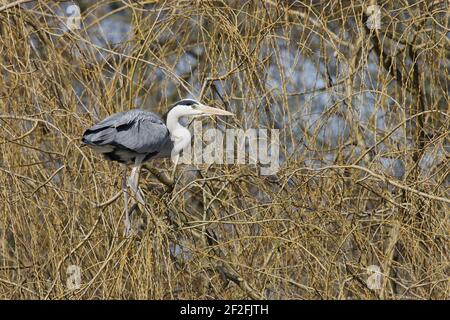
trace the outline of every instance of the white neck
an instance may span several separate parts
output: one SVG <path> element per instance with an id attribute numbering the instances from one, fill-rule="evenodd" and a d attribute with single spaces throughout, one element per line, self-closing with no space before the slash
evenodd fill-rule
<path id="1" fill-rule="evenodd" d="M 167 115 L 166 125 L 169 131 L 171 139 L 174 143 L 174 152 L 177 153 L 181 152 L 181 150 L 189 144 L 191 140 L 191 136 L 190 131 L 179 123 L 179 118 L 182 116 L 180 108 L 174 107 Z"/>

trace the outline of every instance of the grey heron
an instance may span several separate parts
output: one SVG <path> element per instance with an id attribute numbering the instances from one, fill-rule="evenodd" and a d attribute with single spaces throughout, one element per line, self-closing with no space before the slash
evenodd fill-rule
<path id="1" fill-rule="evenodd" d="M 108 160 L 115 161 L 128 165 L 132 165 L 132 171 L 130 176 L 127 180 L 127 172 L 125 168 L 122 186 L 125 203 L 125 234 L 129 235 L 131 231 L 131 223 L 128 210 L 128 202 L 127 187 L 129 186 L 140 203 L 144 206 L 144 201 L 138 187 L 139 175 L 142 163 L 154 158 L 173 157 L 176 166 L 180 152 L 191 142 L 191 135 L 189 130 L 179 123 L 179 118 L 187 116 L 227 115 L 234 115 L 227 111 L 210 107 L 192 99 L 183 99 L 172 105 L 162 118 L 152 112 L 139 109 L 116 113 L 104 119 L 85 131 L 82 138 L 82 142 L 101 154 Z"/>

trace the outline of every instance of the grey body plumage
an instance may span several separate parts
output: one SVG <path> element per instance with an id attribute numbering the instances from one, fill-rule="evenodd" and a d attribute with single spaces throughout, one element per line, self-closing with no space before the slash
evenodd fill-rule
<path id="1" fill-rule="evenodd" d="M 82 142 L 88 145 L 98 152 L 104 155 L 105 158 L 112 161 L 117 161 L 126 164 L 133 164 L 138 156 L 143 156 L 144 162 L 156 157 L 165 157 L 169 156 L 173 146 L 168 129 L 161 118 L 152 112 L 138 109 L 134 109 L 126 112 L 122 112 L 111 115 L 84 132 Z"/>

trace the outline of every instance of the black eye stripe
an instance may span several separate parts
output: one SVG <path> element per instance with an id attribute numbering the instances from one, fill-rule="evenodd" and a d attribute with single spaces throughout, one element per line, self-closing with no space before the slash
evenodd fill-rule
<path id="1" fill-rule="evenodd" d="M 184 99 L 179 101 L 173 106 L 180 105 L 184 105 L 189 106 L 196 105 L 198 102 L 192 99 Z"/>
<path id="2" fill-rule="evenodd" d="M 184 99 L 179 101 L 174 104 L 166 111 L 162 117 L 163 121 L 166 122 L 168 113 L 174 108 L 179 105 L 191 106 L 194 110 L 195 109 L 199 106 L 199 102 L 192 99 Z"/>

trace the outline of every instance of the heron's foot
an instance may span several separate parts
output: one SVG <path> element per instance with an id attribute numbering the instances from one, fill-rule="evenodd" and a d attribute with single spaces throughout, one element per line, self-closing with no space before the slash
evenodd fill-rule
<path id="1" fill-rule="evenodd" d="M 126 223 L 125 222 L 124 231 L 124 237 L 126 237 L 127 238 L 132 236 L 133 235 L 133 231 L 131 225 L 132 224 Z"/>
<path id="2" fill-rule="evenodd" d="M 145 230 L 146 229 L 147 221 L 146 217 L 142 213 L 139 207 L 138 203 L 134 203 L 130 208 L 129 215 L 125 217 L 124 222 L 124 237 L 136 237 L 140 238 Z"/>
<path id="3" fill-rule="evenodd" d="M 133 227 L 131 219 L 131 216 L 136 209 L 137 208 L 137 204 L 133 204 L 129 211 L 128 213 L 128 210 L 125 214 L 124 223 L 124 236 L 127 237 L 133 236 L 136 232 Z"/>

